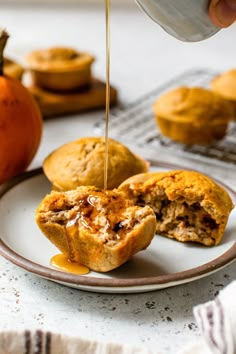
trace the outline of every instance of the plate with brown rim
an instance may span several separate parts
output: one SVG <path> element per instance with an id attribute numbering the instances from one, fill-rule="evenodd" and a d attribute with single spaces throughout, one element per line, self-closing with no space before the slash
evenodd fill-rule
<path id="1" fill-rule="evenodd" d="M 225 267 L 236 259 L 236 208 L 231 212 L 223 239 L 220 245 L 213 247 L 207 247 L 192 243 L 181 243 L 159 235 L 155 236 L 150 246 L 145 250 L 140 252 L 125 264 L 115 270 L 105 273 L 91 272 L 85 275 L 76 275 L 57 270 L 51 267 L 50 260 L 58 251 L 41 232 L 35 222 L 34 217 L 36 208 L 45 195 L 50 192 L 51 186 L 40 168 L 25 173 L 12 181 L 0 192 L 0 254 L 16 265 L 36 275 L 70 287 L 88 291 L 110 293 L 137 293 L 157 290 L 190 282 L 211 274 Z M 159 170 L 181 169 L 181 167 L 152 161 L 152 169 Z M 229 187 L 218 181 L 225 187 L 236 205 L 236 193 Z"/>

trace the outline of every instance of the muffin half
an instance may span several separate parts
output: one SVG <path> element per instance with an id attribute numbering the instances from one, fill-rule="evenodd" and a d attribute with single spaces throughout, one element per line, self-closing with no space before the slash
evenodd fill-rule
<path id="1" fill-rule="evenodd" d="M 63 191 L 73 189 L 82 185 L 91 185 L 100 188 L 104 188 L 104 170 L 105 148 L 105 139 L 102 137 L 86 137 L 68 143 L 60 147 L 50 154 L 45 160 L 43 164 L 44 173 L 51 182 L 55 189 Z M 108 189 L 112 189 L 118 187 L 124 180 L 133 175 L 148 171 L 149 166 L 147 162 L 133 153 L 124 145 L 112 139 L 109 139 L 108 148 Z"/>
<path id="2" fill-rule="evenodd" d="M 226 133 L 229 120 L 231 120 L 233 116 L 233 110 L 231 104 L 220 96 L 206 89 L 198 87 L 194 87 L 190 88 L 186 87 L 179 87 L 168 92 L 158 98 L 153 106 L 156 122 L 162 134 L 172 140 L 186 144 L 195 144 L 206 145 L 211 144 L 218 140 L 222 139 Z"/>
<path id="3" fill-rule="evenodd" d="M 90 84 L 91 80 L 91 66 L 94 61 L 94 57 L 88 53 L 79 51 L 72 48 L 62 47 L 54 47 L 45 49 L 33 51 L 26 56 L 26 63 L 31 74 L 33 83 L 37 86 L 43 88 L 55 91 L 65 91 L 79 89 Z"/>
<path id="4" fill-rule="evenodd" d="M 134 206 L 131 201 L 127 200 L 121 191 L 105 191 L 92 187 L 78 187 L 76 190 L 64 192 L 53 192 L 45 197 L 38 207 L 36 213 L 36 221 L 39 227 L 46 237 L 64 254 L 72 261 L 81 263 L 93 270 L 101 272 L 106 272 L 118 267 L 132 257 L 137 252 L 148 247 L 155 233 L 156 225 L 156 220 L 155 215 L 151 208 L 147 206 L 144 207 Z"/>
<path id="5" fill-rule="evenodd" d="M 132 177 L 122 183 L 119 189 L 125 193 L 128 199 L 141 206 L 147 205 L 151 207 L 155 213 L 157 222 L 157 233 L 182 242 L 188 241 L 197 242 L 207 246 L 211 246 L 219 244 L 223 236 L 229 215 L 233 207 L 232 201 L 226 190 L 217 184 L 211 179 L 204 175 L 195 171 L 179 170 L 175 171 L 147 173 Z"/>

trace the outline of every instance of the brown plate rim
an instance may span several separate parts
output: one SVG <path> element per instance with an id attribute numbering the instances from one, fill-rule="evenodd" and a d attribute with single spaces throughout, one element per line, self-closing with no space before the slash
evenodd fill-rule
<path id="1" fill-rule="evenodd" d="M 63 272 L 44 266 L 25 258 L 14 251 L 4 243 L 0 236 L 0 255 L 9 261 L 23 269 L 29 272 L 44 278 L 69 285 L 91 287 L 95 289 L 100 287 L 113 288 L 122 288 L 125 290 L 126 287 L 142 287 L 167 285 L 173 283 L 177 285 L 188 282 L 201 277 L 209 275 L 226 266 L 236 259 L 236 242 L 225 252 L 213 260 L 202 265 L 180 272 L 151 277 L 133 278 L 126 279 L 87 277 Z M 30 178 L 43 174 L 42 168 L 38 168 L 24 173 L 13 179 L 3 187 L 0 193 L 0 199 L 13 187 Z M 149 160 L 152 166 L 153 166 L 169 169 L 189 169 L 178 165 L 157 161 Z M 236 192 L 227 185 L 219 180 L 215 180 L 230 192 L 234 203 L 236 203 Z"/>

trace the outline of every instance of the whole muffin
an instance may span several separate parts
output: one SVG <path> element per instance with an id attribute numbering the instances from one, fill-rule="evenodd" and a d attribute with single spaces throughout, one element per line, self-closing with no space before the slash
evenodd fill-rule
<path id="1" fill-rule="evenodd" d="M 127 200 L 121 191 L 108 191 L 100 190 L 94 187 L 87 186 L 81 186 L 75 190 L 64 192 L 52 192 L 44 198 L 38 207 L 35 216 L 37 224 L 46 237 L 64 254 L 73 262 L 79 262 L 93 270 L 103 272 L 109 271 L 118 267 L 129 259 L 136 253 L 148 247 L 155 234 L 156 224 L 155 214 L 151 208 L 147 206 L 144 207 L 134 206 L 131 201 Z"/>
<path id="2" fill-rule="evenodd" d="M 104 137 L 86 137 L 68 143 L 60 147 L 50 154 L 45 160 L 43 164 L 44 173 L 51 182 L 55 189 L 64 191 L 74 189 L 79 186 L 83 185 L 88 186 L 95 186 L 99 188 L 104 188 L 104 170 L 105 148 L 105 141 Z M 124 180 L 133 175 L 148 171 L 149 166 L 147 162 L 133 153 L 124 145 L 112 139 L 109 139 L 108 148 L 108 189 L 112 189 L 118 187 Z"/>
<path id="3" fill-rule="evenodd" d="M 8 76 L 15 78 L 19 80 L 21 80 L 24 72 L 24 69 L 20 64 L 13 60 L 5 57 L 4 60 L 4 73 Z"/>
<path id="4" fill-rule="evenodd" d="M 213 91 L 229 101 L 233 105 L 234 111 L 234 120 L 236 120 L 236 69 L 234 69 L 226 72 L 214 78 L 211 82 L 211 87 Z"/>
<path id="5" fill-rule="evenodd" d="M 77 89 L 88 85 L 91 81 L 91 66 L 94 61 L 94 57 L 88 53 L 78 51 L 72 48 L 62 47 L 54 47 L 46 49 L 38 50 L 33 51 L 27 55 L 26 60 L 27 67 L 30 71 L 33 83 L 37 86 L 43 88 L 56 91 L 64 91 Z"/>
<path id="6" fill-rule="evenodd" d="M 227 191 L 208 177 L 198 172 L 185 170 L 173 170 L 175 171 L 146 173 L 131 177 L 122 183 L 119 189 L 125 193 L 128 199 L 133 201 L 135 205 L 143 206 L 147 205 L 151 207 L 155 213 L 157 222 L 157 233 L 182 242 L 190 241 L 200 243 L 207 246 L 211 246 L 219 244 L 223 236 L 229 215 L 233 207 L 233 203 Z"/>
<path id="7" fill-rule="evenodd" d="M 162 134 L 175 141 L 187 144 L 194 144 L 207 145 L 223 138 L 226 133 L 229 120 L 233 118 L 233 110 L 231 104 L 218 95 L 206 89 L 198 87 L 179 87 L 167 92 L 157 99 L 153 107 L 156 121 Z"/>

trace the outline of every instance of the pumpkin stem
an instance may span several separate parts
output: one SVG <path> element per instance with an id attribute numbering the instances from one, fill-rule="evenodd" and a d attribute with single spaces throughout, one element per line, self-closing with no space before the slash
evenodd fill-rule
<path id="1" fill-rule="evenodd" d="M 3 76 L 3 71 L 4 57 L 3 55 L 5 46 L 6 46 L 7 41 L 9 37 L 8 33 L 3 29 L 0 29 L 0 76 Z"/>

